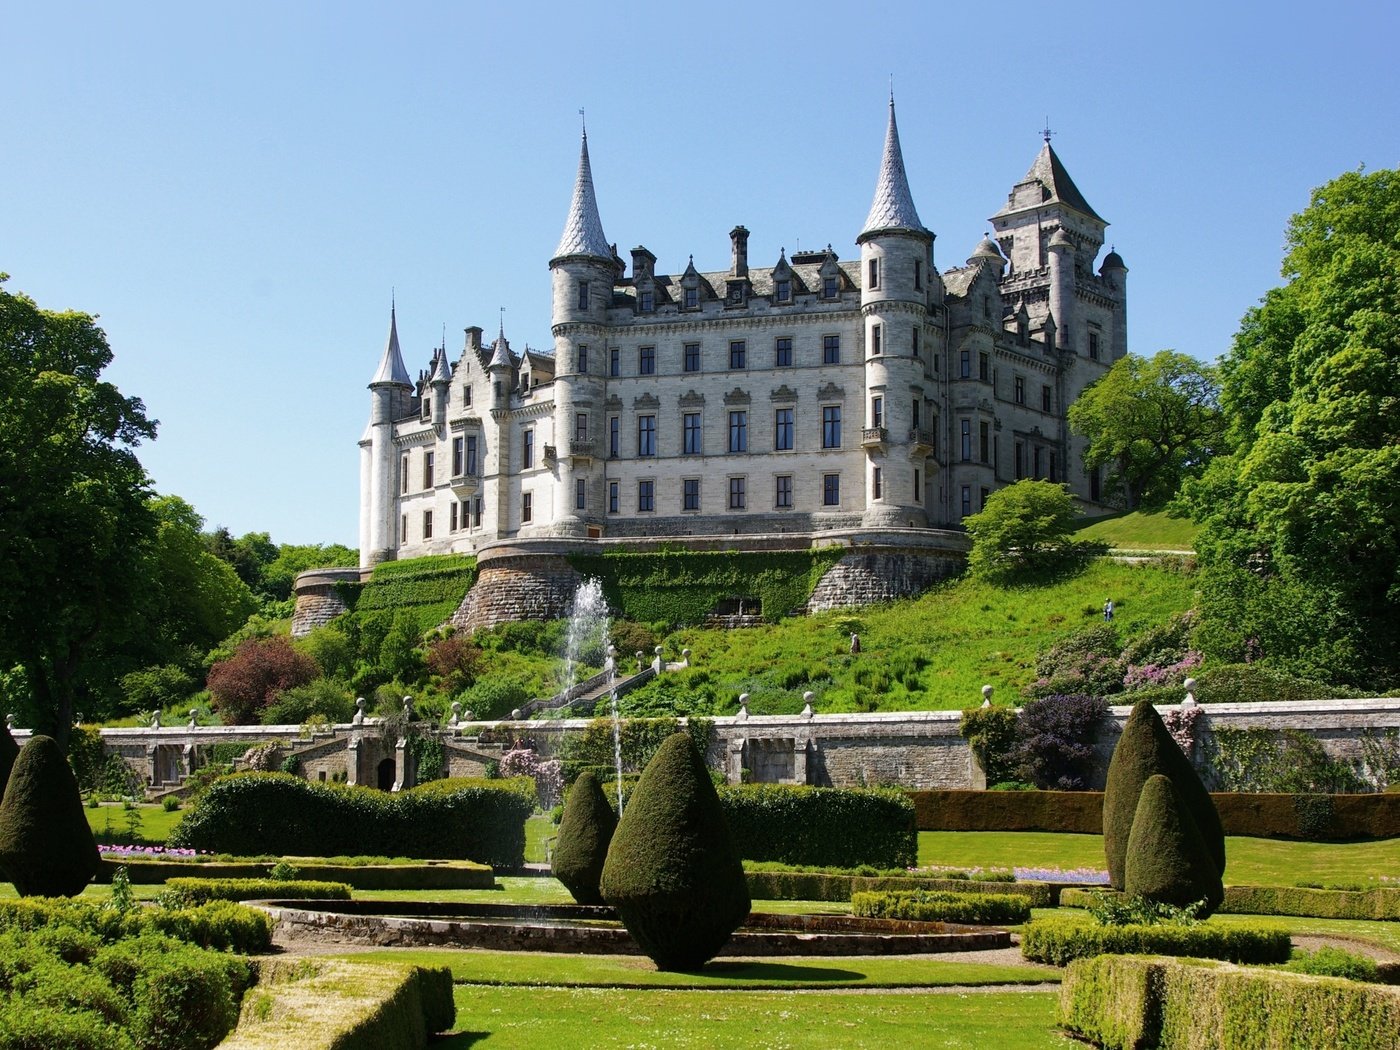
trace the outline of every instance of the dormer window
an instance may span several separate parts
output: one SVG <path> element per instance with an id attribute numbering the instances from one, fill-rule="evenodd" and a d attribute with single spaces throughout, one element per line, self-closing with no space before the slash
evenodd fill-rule
<path id="1" fill-rule="evenodd" d="M 776 282 L 776 298 L 778 302 L 783 303 L 791 302 L 792 297 L 791 280 L 782 279 Z"/>
<path id="2" fill-rule="evenodd" d="M 520 384 L 521 394 L 528 393 L 530 387 L 530 377 L 529 373 L 522 373 Z"/>
<path id="3" fill-rule="evenodd" d="M 823 298 L 830 299 L 836 298 L 838 294 L 838 282 L 836 276 L 828 276 L 823 278 L 822 292 Z"/>
<path id="4" fill-rule="evenodd" d="M 699 292 L 698 288 L 689 287 L 684 289 L 684 305 L 686 309 L 697 309 L 699 305 Z"/>
<path id="5" fill-rule="evenodd" d="M 426 420 L 431 417 L 431 398 L 425 396 L 422 400 L 422 418 Z"/>
<path id="6" fill-rule="evenodd" d="M 640 291 L 639 300 L 639 306 L 640 312 L 647 313 L 653 312 L 654 308 L 654 293 L 650 290 Z"/>

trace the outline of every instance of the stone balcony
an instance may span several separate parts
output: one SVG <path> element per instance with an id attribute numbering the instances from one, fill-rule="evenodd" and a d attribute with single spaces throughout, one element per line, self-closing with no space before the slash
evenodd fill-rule
<path id="1" fill-rule="evenodd" d="M 936 439 L 932 430 L 920 428 L 911 428 L 908 433 L 908 440 L 911 446 L 911 455 L 918 457 L 924 457 L 936 455 Z"/>
<path id="2" fill-rule="evenodd" d="M 565 454 L 575 462 L 589 462 L 597 456 L 596 444 L 595 440 L 584 438 L 572 438 L 565 444 Z"/>
<path id="3" fill-rule="evenodd" d="M 464 474 L 450 478 L 449 485 L 454 494 L 461 500 L 479 494 L 481 489 L 481 479 L 477 476 Z"/>
<path id="4" fill-rule="evenodd" d="M 867 449 L 883 449 L 888 443 L 888 428 L 882 427 L 868 427 L 862 429 L 862 446 Z"/>

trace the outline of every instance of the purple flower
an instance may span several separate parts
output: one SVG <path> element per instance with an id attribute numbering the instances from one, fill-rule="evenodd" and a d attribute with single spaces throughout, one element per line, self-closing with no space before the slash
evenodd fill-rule
<path id="1" fill-rule="evenodd" d="M 1110 876 L 1107 871 L 1089 868 L 1070 869 L 1016 867 L 1014 871 L 1017 881 L 1036 881 L 1090 885 L 1108 885 Z"/>

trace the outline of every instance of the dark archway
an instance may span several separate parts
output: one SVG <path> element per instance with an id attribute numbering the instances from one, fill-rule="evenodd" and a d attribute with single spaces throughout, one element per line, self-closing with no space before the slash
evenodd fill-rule
<path id="1" fill-rule="evenodd" d="M 396 777 L 396 764 L 394 758 L 385 758 L 377 766 L 377 787 L 383 791 L 389 791 L 393 789 Z"/>

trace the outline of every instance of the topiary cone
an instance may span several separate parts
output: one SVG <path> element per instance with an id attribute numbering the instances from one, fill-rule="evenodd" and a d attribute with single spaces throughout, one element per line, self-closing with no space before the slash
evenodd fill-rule
<path id="1" fill-rule="evenodd" d="M 584 771 L 578 776 L 567 797 L 552 861 L 552 873 L 564 885 L 579 904 L 600 904 L 604 902 L 599 887 L 605 861 L 618 821 L 592 772 Z"/>
<path id="2" fill-rule="evenodd" d="M 680 732 L 667 738 L 641 776 L 615 832 L 603 869 L 601 888 L 603 899 L 617 910 L 622 921 L 644 952 L 663 970 L 695 970 L 717 954 L 750 911 L 750 901 L 743 869 L 715 790 L 697 750 L 687 735 Z"/>
<path id="3" fill-rule="evenodd" d="M 1129 895 L 1184 907 L 1204 898 L 1206 910 L 1199 917 L 1213 913 L 1223 901 L 1223 885 L 1190 811 L 1167 776 L 1158 774 L 1149 778 L 1141 793 L 1128 842 L 1124 891 Z"/>
<path id="4" fill-rule="evenodd" d="M 60 748 L 52 738 L 40 735 L 33 737 L 18 754 L 0 805 L 0 866 L 22 896 L 74 896 L 80 893 L 100 868 L 98 851 L 84 812 L 77 782 Z"/>
<path id="5" fill-rule="evenodd" d="M 3 797 L 3 793 L 13 766 L 19 754 L 20 749 L 10 732 L 7 722 L 0 721 L 0 797 Z"/>
<path id="6" fill-rule="evenodd" d="M 1173 739 L 1150 701 L 1144 700 L 1134 705 L 1110 761 L 1103 799 L 1103 838 L 1111 886 L 1123 891 L 1128 840 L 1143 786 L 1152 775 L 1161 774 L 1169 777 L 1179 796 L 1190 811 L 1217 872 L 1223 875 L 1226 861 L 1223 828 L 1213 801 L 1190 762 Z"/>

